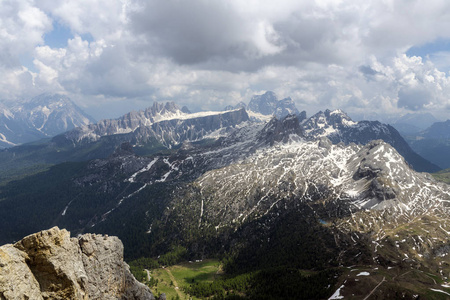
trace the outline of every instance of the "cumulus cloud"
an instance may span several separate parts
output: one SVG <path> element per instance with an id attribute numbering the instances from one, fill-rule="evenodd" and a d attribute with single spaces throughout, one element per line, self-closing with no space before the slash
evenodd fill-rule
<path id="1" fill-rule="evenodd" d="M 43 43 L 43 34 L 52 28 L 51 20 L 43 11 L 33 5 L 32 1 L 21 0 L 13 1 L 11 0 L 1 1 L 0 18 L 0 66 L 15 69 L 11 72 L 15 72 L 20 69 L 21 64 L 20 60 L 22 56 L 32 52 L 35 46 Z"/>
<path id="2" fill-rule="evenodd" d="M 86 107 L 115 102 L 123 114 L 126 108 L 136 109 L 149 105 L 151 101 L 173 100 L 196 109 L 219 109 L 230 103 L 247 102 L 253 94 L 273 89 L 281 97 L 291 96 L 301 109 L 305 109 L 312 113 L 319 109 L 340 108 L 349 111 L 377 110 L 400 113 L 413 110 L 426 110 L 448 115 L 450 84 L 448 74 L 440 71 L 449 66 L 448 54 L 444 51 L 430 55 L 428 59 L 404 55 L 410 47 L 423 45 L 438 39 L 450 39 L 450 32 L 441 29 L 450 26 L 450 2 L 442 0 L 430 2 L 421 0 L 351 1 L 322 0 L 312 1 L 210 1 L 198 0 L 188 1 L 98 0 L 62 1 L 40 0 L 4 0 L 0 4 L 0 69 L 4 75 L 0 80 L 0 98 L 27 97 L 45 91 L 67 93 Z M 45 43 L 43 36 L 52 31 L 55 22 L 68 27 L 72 35 L 64 48 L 53 48 Z M 33 68 L 23 63 L 24 57 L 32 57 Z"/>

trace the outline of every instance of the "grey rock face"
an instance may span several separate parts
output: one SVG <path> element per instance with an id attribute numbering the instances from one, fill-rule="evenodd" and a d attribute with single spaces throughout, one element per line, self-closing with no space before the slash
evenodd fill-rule
<path id="1" fill-rule="evenodd" d="M 277 104 L 278 100 L 274 92 L 268 91 L 265 94 L 261 95 L 254 95 L 248 105 L 249 109 L 255 112 L 258 112 L 264 115 L 271 115 L 276 109 Z"/>
<path id="2" fill-rule="evenodd" d="M 290 97 L 280 100 L 278 100 L 274 92 L 268 91 L 262 95 L 254 95 L 248 105 L 248 109 L 254 112 L 260 113 L 264 115 L 274 115 L 280 119 L 292 114 L 298 115 L 300 114 L 296 107 L 294 102 Z"/>
<path id="3" fill-rule="evenodd" d="M 247 105 L 243 102 L 242 101 L 240 102 L 236 105 L 232 106 L 234 105 L 227 105 L 224 109 L 224 111 L 233 110 L 242 108 L 247 109 Z"/>
<path id="4" fill-rule="evenodd" d="M 272 145 L 276 142 L 281 142 L 286 143 L 292 135 L 299 138 L 304 136 L 302 128 L 300 126 L 298 118 L 296 115 L 289 115 L 280 121 L 276 118 L 273 118 L 263 129 L 258 136 L 258 140 L 262 141 L 263 140 L 268 144 Z"/>
<path id="5" fill-rule="evenodd" d="M 153 139 L 165 146 L 169 148 L 185 141 L 194 141 L 200 139 L 213 132 L 225 128 L 232 128 L 238 124 L 248 120 L 248 116 L 244 109 L 234 111 L 219 113 L 202 115 L 188 114 L 180 110 L 173 102 L 169 102 L 164 105 L 155 102 L 153 106 L 144 111 L 132 112 L 118 119 L 112 120 L 104 120 L 96 124 L 77 128 L 61 136 L 56 137 L 54 141 L 58 143 L 65 142 L 71 144 L 73 143 L 78 144 L 94 142 L 105 136 L 111 136 L 115 135 L 119 144 L 123 142 L 130 142 L 134 145 L 145 143 Z"/>
<path id="6" fill-rule="evenodd" d="M 71 238 L 68 231 L 55 227 L 26 237 L 14 245 L 5 245 L 0 248 L 0 298 L 5 300 L 12 299 L 154 299 L 148 287 L 136 281 L 130 272 L 128 266 L 123 260 L 123 246 L 119 238 L 90 234 L 83 235 L 79 239 Z"/>

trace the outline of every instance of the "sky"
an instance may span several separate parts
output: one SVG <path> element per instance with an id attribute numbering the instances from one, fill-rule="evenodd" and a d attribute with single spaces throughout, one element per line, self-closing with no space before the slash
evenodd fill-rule
<path id="1" fill-rule="evenodd" d="M 450 119 L 450 1 L 444 0 L 315 0 L 270 1 L 240 0 L 58 0 L 0 0 L 0 101 L 11 104 L 44 93 L 64 93 L 96 119 L 117 117 L 129 111 L 147 108 L 155 101 L 173 101 L 192 110 L 220 110 L 229 104 L 248 103 L 252 96 L 270 90 L 275 92 L 279 98 L 292 97 L 299 110 L 306 110 L 310 115 L 320 110 L 339 108 L 351 114 L 399 115 L 418 112 L 429 112 L 441 120 Z"/>

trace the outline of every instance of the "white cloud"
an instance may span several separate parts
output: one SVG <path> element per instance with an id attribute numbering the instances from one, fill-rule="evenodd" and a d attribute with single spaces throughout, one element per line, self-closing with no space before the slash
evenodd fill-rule
<path id="1" fill-rule="evenodd" d="M 41 10 L 33 5 L 32 1 L 20 0 L 5 0 L 0 3 L 1 7 L 0 12 L 0 65 L 15 69 L 20 66 L 20 62 L 21 56 L 31 53 L 36 45 L 43 43 L 43 36 L 44 32 L 52 28 L 50 18 Z"/>
<path id="2" fill-rule="evenodd" d="M 301 109 L 307 109 L 310 113 L 327 108 L 342 108 L 349 111 L 373 110 L 395 112 L 420 109 L 449 115 L 449 75 L 438 70 L 450 66 L 448 52 L 437 53 L 425 60 L 403 54 L 413 45 L 419 46 L 437 39 L 450 39 L 450 32 L 441 29 L 450 26 L 450 3 L 446 1 L 401 0 L 367 1 L 352 0 L 346 1 L 323 0 L 319 1 L 204 1 L 82 0 L 78 1 L 22 0 L 17 1 L 7 0 L 0 2 L 0 67 L 4 75 L 0 80 L 0 98 L 26 97 L 45 91 L 65 91 L 86 107 L 104 105 L 109 101 L 122 110 L 126 107 L 118 102 L 125 101 L 131 109 L 148 105 L 154 100 L 174 100 L 195 109 L 219 109 L 231 102 L 248 101 L 252 94 L 274 89 L 281 97 L 291 96 Z M 54 49 L 44 44 L 43 35 L 52 30 L 52 21 L 69 27 L 73 35 L 65 48 Z M 24 55 L 32 56 L 34 70 L 23 69 L 21 60 Z"/>

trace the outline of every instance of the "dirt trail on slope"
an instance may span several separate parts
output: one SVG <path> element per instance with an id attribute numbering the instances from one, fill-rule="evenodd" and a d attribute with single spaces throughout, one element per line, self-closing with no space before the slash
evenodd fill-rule
<path id="1" fill-rule="evenodd" d="M 174 288 L 181 300 L 182 298 L 183 300 L 183 296 L 179 290 L 179 286 L 170 270 L 167 268 L 165 268 L 165 269 L 174 285 Z"/>
<path id="2" fill-rule="evenodd" d="M 384 276 L 383 278 L 373 290 L 362 300 L 367 300 L 376 290 L 382 283 L 386 281 L 385 278 Z"/>

